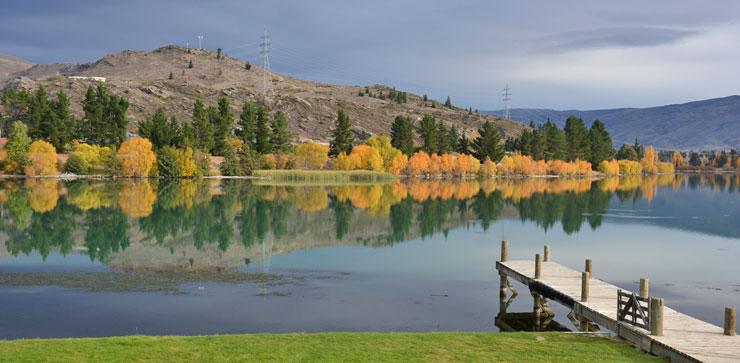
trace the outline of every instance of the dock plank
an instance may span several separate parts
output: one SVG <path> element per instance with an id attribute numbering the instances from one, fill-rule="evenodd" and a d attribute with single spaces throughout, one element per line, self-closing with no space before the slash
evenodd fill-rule
<path id="1" fill-rule="evenodd" d="M 543 262 L 541 278 L 536 280 L 550 288 L 573 299 L 573 309 L 577 312 L 588 312 L 589 319 L 616 332 L 621 336 L 639 337 L 643 350 L 647 347 L 655 354 L 669 357 L 675 361 L 730 362 L 740 362 L 740 336 L 727 336 L 723 334 L 723 328 L 679 312 L 666 306 L 664 310 L 664 336 L 649 336 L 649 331 L 623 323 L 617 323 L 617 292 L 620 288 L 592 276 L 589 285 L 589 296 L 587 302 L 581 302 L 581 272 L 569 268 L 554 262 Z M 534 261 L 518 261 L 497 262 L 497 269 L 502 273 L 527 285 L 534 281 Z"/>

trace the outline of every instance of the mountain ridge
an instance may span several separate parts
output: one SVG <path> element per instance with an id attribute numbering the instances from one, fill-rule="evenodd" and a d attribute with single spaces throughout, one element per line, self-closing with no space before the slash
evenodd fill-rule
<path id="1" fill-rule="evenodd" d="M 740 95 L 732 95 L 724 97 L 642 108 L 623 108 L 588 110 L 559 110 L 535 108 L 518 108 L 510 110 L 512 119 L 526 123 L 530 122 L 541 123 L 549 119 L 562 127 L 570 115 L 581 117 L 589 125 L 596 119 L 603 121 L 614 139 L 615 148 L 624 143 L 632 143 L 636 139 L 645 144 L 651 144 L 660 149 L 679 149 L 683 150 L 694 149 L 708 150 L 713 149 L 737 149 L 740 144 Z M 503 110 L 483 112 L 494 115 L 503 115 Z"/>

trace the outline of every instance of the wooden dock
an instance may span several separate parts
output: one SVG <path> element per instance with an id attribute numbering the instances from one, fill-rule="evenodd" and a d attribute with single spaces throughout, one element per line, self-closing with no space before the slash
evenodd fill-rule
<path id="1" fill-rule="evenodd" d="M 502 245 L 502 261 L 497 261 L 496 267 L 501 276 L 502 296 L 506 294 L 507 279 L 511 278 L 528 286 L 534 296 L 556 301 L 572 309 L 578 320 L 592 322 L 611 331 L 643 350 L 662 357 L 667 357 L 673 362 L 740 362 L 740 336 L 726 335 L 724 329 L 666 307 L 662 308 L 662 335 L 651 335 L 650 331 L 617 319 L 617 293 L 620 288 L 593 277 L 588 280 L 587 302 L 581 302 L 583 273 L 548 260 L 549 248 L 546 248 L 545 261 L 540 261 L 539 278 L 535 279 L 536 260 L 526 261 L 507 261 L 508 251 L 508 242 L 506 248 Z M 733 315 L 733 334 L 735 328 Z M 590 260 L 586 266 L 590 267 Z"/>

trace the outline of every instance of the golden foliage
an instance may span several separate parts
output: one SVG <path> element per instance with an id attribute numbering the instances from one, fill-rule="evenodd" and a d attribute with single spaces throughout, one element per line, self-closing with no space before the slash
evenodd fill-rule
<path id="1" fill-rule="evenodd" d="M 425 174 L 429 172 L 430 167 L 431 159 L 428 154 L 422 151 L 420 151 L 413 154 L 409 160 L 408 165 L 408 173 L 413 176 Z"/>
<path id="2" fill-rule="evenodd" d="M 618 175 L 620 174 L 619 163 L 614 159 L 610 160 L 604 160 L 599 163 L 598 167 L 598 171 L 607 175 Z"/>
<path id="3" fill-rule="evenodd" d="M 678 151 L 674 151 L 672 155 L 672 163 L 676 169 L 687 166 L 686 165 L 686 164 L 681 153 Z"/>
<path id="4" fill-rule="evenodd" d="M 642 174 L 642 164 L 638 162 L 629 160 L 619 160 L 618 162 L 620 174 L 625 175 L 637 175 Z"/>
<path id="5" fill-rule="evenodd" d="M 658 160 L 658 156 L 655 150 L 652 145 L 651 145 L 646 148 L 644 158 L 639 162 L 642 166 L 642 172 L 649 174 L 654 174 L 658 172 L 657 164 Z"/>
<path id="6" fill-rule="evenodd" d="M 345 152 L 340 152 L 337 156 L 333 162 L 333 169 L 336 170 L 342 170 L 347 171 L 352 170 L 352 161 L 349 157 Z"/>
<path id="7" fill-rule="evenodd" d="M 27 179 L 25 185 L 29 190 L 29 205 L 34 212 L 39 213 L 44 213 L 52 210 L 56 207 L 59 197 L 59 180 L 53 179 Z"/>
<path id="8" fill-rule="evenodd" d="M 74 155 L 83 160 L 90 168 L 94 172 L 100 172 L 104 171 L 106 162 L 111 157 L 112 151 L 110 147 L 107 147 L 82 143 L 73 143 L 73 150 L 70 155 L 70 156 Z"/>
<path id="9" fill-rule="evenodd" d="M 373 136 L 366 142 L 366 146 L 367 145 L 376 150 L 377 150 L 380 156 L 383 161 L 383 170 L 381 171 L 386 171 L 390 172 L 391 165 L 394 159 L 401 155 L 401 151 L 395 148 L 391 145 L 391 141 L 390 137 L 386 136 Z"/>
<path id="10" fill-rule="evenodd" d="M 156 163 L 156 156 L 152 149 L 152 144 L 147 138 L 131 138 L 122 143 L 116 155 L 118 161 L 121 167 L 121 175 L 125 176 L 144 177 L 149 175 Z"/>
<path id="11" fill-rule="evenodd" d="M 122 211 L 133 218 L 145 217 L 151 214 L 153 209 L 153 205 L 156 200 L 156 193 L 148 180 L 135 180 L 124 183 L 118 198 L 118 203 Z"/>
<path id="12" fill-rule="evenodd" d="M 349 156 L 353 170 L 358 170 L 383 171 L 383 160 L 380 154 L 376 149 L 366 145 L 358 145 L 352 149 L 352 151 Z"/>
<path id="13" fill-rule="evenodd" d="M 487 156 L 481 167 L 480 168 L 480 175 L 486 178 L 491 178 L 495 176 L 497 172 L 497 168 L 496 164 L 489 158 Z"/>
<path id="14" fill-rule="evenodd" d="M 74 205 L 83 211 L 105 207 L 109 207 L 113 205 L 113 201 L 112 194 L 105 184 L 95 183 L 97 184 L 87 184 L 75 189 L 75 193 L 67 195 L 67 202 L 72 205 Z"/>
<path id="15" fill-rule="evenodd" d="M 665 174 L 674 174 L 675 172 L 675 167 L 673 163 L 669 162 L 659 162 L 655 164 L 656 166 L 656 170 L 658 173 Z"/>
<path id="16" fill-rule="evenodd" d="M 58 166 L 58 158 L 55 147 L 46 141 L 38 140 L 31 143 L 28 153 L 28 164 L 25 168 L 25 174 L 30 176 L 51 175 L 59 173 Z"/>
<path id="17" fill-rule="evenodd" d="M 324 168 L 328 160 L 329 147 L 328 146 L 312 142 L 306 142 L 296 146 L 294 154 L 294 166 L 296 169 L 311 170 L 319 170 Z M 347 168 L 342 170 L 348 170 Z"/>

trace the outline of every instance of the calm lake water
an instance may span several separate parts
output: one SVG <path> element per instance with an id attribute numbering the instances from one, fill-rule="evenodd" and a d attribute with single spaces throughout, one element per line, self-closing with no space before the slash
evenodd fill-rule
<path id="1" fill-rule="evenodd" d="M 530 259 L 549 243 L 553 260 L 580 270 L 586 257 L 593 259 L 595 276 L 627 289 L 637 290 L 639 277 L 650 277 L 652 295 L 665 297 L 668 306 L 721 326 L 724 306 L 740 306 L 740 178 L 735 176 L 681 176 L 627 177 L 593 181 L 585 179 L 546 179 L 471 181 L 414 181 L 377 185 L 327 186 L 272 186 L 242 180 L 165 181 L 107 181 L 7 180 L 0 182 L 0 338 L 106 336 L 136 334 L 195 334 L 269 332 L 360 331 L 496 331 L 499 311 L 498 276 L 495 267 L 502 238 L 511 241 L 511 259 Z M 531 313 L 532 299 L 525 287 L 518 285 L 519 294 L 507 309 L 508 313 Z M 566 317 L 568 310 L 553 302 L 556 318 L 546 329 L 577 329 Z M 526 314 L 500 316 L 520 329 L 534 329 Z"/>

